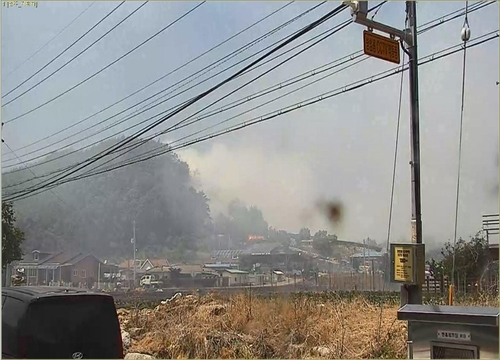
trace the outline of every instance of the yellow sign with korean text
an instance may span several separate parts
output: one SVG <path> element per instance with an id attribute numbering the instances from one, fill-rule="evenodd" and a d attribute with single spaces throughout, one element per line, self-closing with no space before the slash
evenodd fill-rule
<path id="1" fill-rule="evenodd" d="M 387 37 L 376 34 L 370 31 L 363 31 L 363 46 L 365 54 L 371 56 L 387 61 L 398 64 L 400 63 L 400 46 L 398 41 Z"/>
<path id="2" fill-rule="evenodd" d="M 395 246 L 393 252 L 394 250 L 394 281 L 400 282 L 411 283 L 415 282 L 414 275 L 414 266 L 413 262 L 414 258 L 414 253 L 413 255 L 414 248 L 410 246 Z"/>

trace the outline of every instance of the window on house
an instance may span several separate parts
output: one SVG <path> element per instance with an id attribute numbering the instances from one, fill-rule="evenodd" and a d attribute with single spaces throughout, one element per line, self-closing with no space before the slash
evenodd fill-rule
<path id="1" fill-rule="evenodd" d="M 235 281 L 236 283 L 238 279 L 236 278 L 238 277 L 235 277 Z"/>
<path id="2" fill-rule="evenodd" d="M 39 259 L 39 253 L 37 252 L 35 252 L 34 251 L 33 256 L 34 261 L 38 261 Z"/>
<path id="3" fill-rule="evenodd" d="M 78 276 L 78 270 L 74 269 L 73 272 L 73 276 L 76 277 Z"/>
<path id="4" fill-rule="evenodd" d="M 82 270 L 81 272 L 81 276 L 82 278 L 86 278 L 86 270 Z"/>

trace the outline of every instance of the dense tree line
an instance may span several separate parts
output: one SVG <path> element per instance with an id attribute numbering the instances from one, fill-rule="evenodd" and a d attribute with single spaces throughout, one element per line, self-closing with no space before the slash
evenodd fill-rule
<path id="1" fill-rule="evenodd" d="M 47 192 L 15 203 L 19 228 L 23 229 L 26 239 L 23 245 L 24 249 L 38 248 L 48 251 L 64 250 L 89 251 L 101 256 L 121 257 L 129 255 L 132 251 L 131 239 L 133 235 L 132 223 L 135 219 L 136 227 L 137 246 L 141 251 L 151 254 L 158 254 L 165 249 L 182 253 L 196 249 L 198 241 L 211 234 L 212 226 L 207 196 L 193 187 L 188 165 L 180 160 L 173 152 L 160 157 L 59 186 L 52 192 Z M 100 144 L 87 150 L 76 152 L 66 157 L 57 159 L 63 153 L 55 153 L 43 161 L 56 159 L 38 166 L 31 164 L 31 168 L 38 174 L 46 173 L 85 159 L 103 150 L 122 139 L 115 139 Z M 20 170 L 3 174 L 3 190 L 4 194 L 35 183 L 30 182 L 14 187 L 8 186 L 25 181 L 33 176 L 28 170 Z M 131 158 L 145 151 L 155 149 L 160 144 L 152 141 L 131 152 L 116 159 L 115 164 Z"/>

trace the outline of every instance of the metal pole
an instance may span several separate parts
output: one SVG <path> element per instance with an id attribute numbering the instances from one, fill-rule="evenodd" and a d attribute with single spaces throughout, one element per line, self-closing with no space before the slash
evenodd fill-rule
<path id="1" fill-rule="evenodd" d="M 101 264 L 99 261 L 98 268 L 98 280 L 97 278 L 98 286 L 98 290 L 100 290 L 100 274 Z"/>
<path id="2" fill-rule="evenodd" d="M 423 243 L 422 236 L 421 203 L 420 172 L 420 151 L 419 128 L 419 112 L 418 77 L 417 29 L 416 8 L 416 1 L 406 1 L 406 8 L 409 24 L 409 29 L 412 41 L 411 46 L 408 47 L 409 63 L 409 74 L 410 96 L 411 113 L 410 120 L 411 144 L 411 178 L 412 200 L 412 224 L 414 224 L 414 234 L 412 234 L 412 240 L 419 244 Z M 421 285 L 403 285 L 401 288 L 401 304 L 422 304 L 422 289 Z"/>
<path id="3" fill-rule="evenodd" d="M 135 289 L 136 277 L 136 234 L 135 219 L 133 222 L 133 263 L 134 261 L 133 268 L 133 286 Z"/>
<path id="4" fill-rule="evenodd" d="M 367 248 L 363 247 L 363 258 L 362 271 L 362 275 L 363 291 L 365 291 L 366 281 L 366 273 L 365 275 L 366 267 L 366 249 Z M 366 244 L 366 240 L 364 239 L 363 238 L 363 242 L 364 246 Z"/>

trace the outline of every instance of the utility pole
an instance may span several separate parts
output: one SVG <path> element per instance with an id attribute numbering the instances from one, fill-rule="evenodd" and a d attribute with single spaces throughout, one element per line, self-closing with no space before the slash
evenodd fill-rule
<path id="1" fill-rule="evenodd" d="M 344 1 L 344 4 L 351 6 L 351 14 L 354 22 L 366 26 L 368 30 L 365 35 L 365 53 L 387 61 L 399 63 L 399 48 L 394 40 L 396 36 L 404 43 L 405 51 L 409 58 L 409 87 L 411 112 L 410 119 L 411 153 L 411 159 L 410 163 L 411 169 L 412 211 L 411 223 L 412 227 L 412 243 L 422 244 L 421 198 L 420 177 L 420 154 L 419 121 L 418 70 L 417 35 L 416 1 L 406 1 L 406 12 L 408 23 L 408 28 L 400 30 L 367 18 L 368 10 L 368 1 Z M 401 288 L 401 304 L 422 304 L 422 285 L 404 284 Z M 387 33 L 390 37 L 378 41 L 379 35 L 370 35 L 375 30 Z M 367 38 L 371 38 L 368 43 Z"/>
<path id="2" fill-rule="evenodd" d="M 410 35 L 411 35 L 411 44 L 408 48 L 409 62 L 410 109 L 411 108 L 410 124 L 411 142 L 411 162 L 412 202 L 412 241 L 418 244 L 423 244 L 422 233 L 421 205 L 420 168 L 420 149 L 419 126 L 419 108 L 418 65 L 417 38 L 416 9 L 416 1 L 406 1 L 406 10 L 408 18 Z M 422 289 L 421 285 L 402 285 L 401 290 L 401 303 L 422 304 Z"/>
<path id="3" fill-rule="evenodd" d="M 133 285 L 135 289 L 136 277 L 136 227 L 135 225 L 136 223 L 134 219 L 133 224 L 133 237 L 132 241 L 133 245 Z"/>

